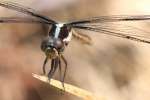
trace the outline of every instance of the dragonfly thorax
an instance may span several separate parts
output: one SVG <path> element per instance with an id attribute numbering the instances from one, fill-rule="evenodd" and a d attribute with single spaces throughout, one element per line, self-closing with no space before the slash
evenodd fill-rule
<path id="1" fill-rule="evenodd" d="M 70 28 L 64 24 L 55 24 L 57 25 L 52 25 L 52 27 L 49 33 L 49 35 L 46 39 L 42 41 L 41 47 L 42 51 L 44 51 L 47 57 L 48 56 L 51 58 L 57 57 L 58 54 L 64 51 L 65 46 L 68 44 L 71 39 L 72 34 L 71 32 L 71 28 Z"/>
<path id="2" fill-rule="evenodd" d="M 65 24 L 61 23 L 57 24 L 52 25 L 52 27 L 49 33 L 49 36 L 53 36 L 52 37 L 61 39 L 65 44 L 68 44 L 71 39 L 72 35 L 71 28 Z"/>

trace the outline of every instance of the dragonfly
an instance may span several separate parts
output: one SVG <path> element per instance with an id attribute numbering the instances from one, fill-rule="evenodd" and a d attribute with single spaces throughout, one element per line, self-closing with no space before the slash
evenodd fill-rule
<path id="1" fill-rule="evenodd" d="M 27 7 L 24 6 L 17 3 L 11 2 L 0 1 L 0 6 L 5 8 L 19 12 L 27 15 L 32 17 L 28 17 L 4 17 L 0 17 L 0 23 L 17 23 L 44 24 L 48 26 L 49 27 L 51 27 L 45 38 L 41 43 L 41 49 L 45 54 L 46 56 L 42 67 L 43 73 L 43 74 L 48 76 L 49 80 L 52 78 L 57 69 L 59 69 L 61 75 L 62 74 L 63 76 L 60 79 L 64 87 L 64 82 L 68 66 L 67 61 L 63 54 L 65 49 L 68 45 L 72 38 L 76 38 L 83 43 L 86 44 L 90 45 L 91 43 L 91 38 L 86 34 L 81 33 L 74 31 L 77 30 L 82 30 L 100 33 L 103 34 L 113 36 L 127 39 L 139 42 L 147 43 L 150 44 L 150 42 L 146 37 L 140 36 L 137 34 L 129 34 L 125 32 L 127 31 L 116 29 L 115 30 L 112 26 L 116 24 L 108 25 L 114 22 L 126 22 L 143 21 L 150 20 L 150 15 L 117 15 L 107 16 L 103 16 L 88 18 L 85 19 L 61 23 L 58 22 L 49 18 L 49 17 L 41 15 L 31 8 Z M 46 73 L 46 65 L 48 61 L 51 61 L 50 69 L 48 73 Z M 62 73 L 62 62 L 65 66 L 64 67 L 63 75 Z M 131 28 L 137 30 L 139 30 L 137 28 L 133 27 Z M 125 26 L 129 28 L 131 27 L 129 26 Z"/>

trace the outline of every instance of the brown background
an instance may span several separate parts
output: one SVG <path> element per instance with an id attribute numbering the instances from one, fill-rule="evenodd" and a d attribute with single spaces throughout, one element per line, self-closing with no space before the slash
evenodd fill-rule
<path id="1" fill-rule="evenodd" d="M 68 61 L 68 72 L 66 78 L 66 82 L 80 87 L 86 89 L 99 96 L 105 98 L 105 100 L 150 100 L 150 78 L 150 61 L 149 63 L 150 55 L 149 51 L 150 49 L 150 44 L 139 43 L 132 41 L 118 38 L 106 35 L 85 31 L 80 32 L 87 34 L 92 37 L 93 41 L 93 46 L 82 45 L 80 42 L 73 39 L 69 45 L 64 52 L 65 56 Z M 81 100 L 74 96 L 65 93 L 62 95 L 60 91 L 43 83 L 36 80 L 37 79 L 32 78 L 31 73 L 35 73 L 42 74 L 42 66 L 45 55 L 40 49 L 40 43 L 47 31 L 47 26 L 43 25 L 21 24 L 0 24 L 0 87 L 1 85 L 0 94 L 0 100 Z M 38 11 L 42 14 L 58 21 L 63 22 L 91 17 L 99 16 L 103 15 L 138 14 L 150 14 L 150 9 L 148 0 L 54 0 L 29 0 L 23 1 L 17 0 L 13 0 L 13 1 L 26 6 L 33 8 Z M 25 16 L 25 15 L 0 7 L 0 16 Z M 138 25 L 145 29 L 149 30 L 149 24 L 150 23 L 146 22 Z"/>

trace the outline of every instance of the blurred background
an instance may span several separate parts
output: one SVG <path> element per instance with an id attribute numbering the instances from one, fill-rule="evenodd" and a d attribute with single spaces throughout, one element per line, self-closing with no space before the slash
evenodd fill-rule
<path id="1" fill-rule="evenodd" d="M 73 39 L 65 51 L 64 54 L 68 62 L 68 70 L 65 82 L 74 85 L 92 92 L 92 93 L 101 97 L 107 100 L 150 100 L 150 60 L 150 54 L 149 52 L 150 48 L 150 44 L 138 43 L 133 41 L 92 32 L 79 30 L 77 31 L 90 35 L 93 41 L 93 46 L 84 45 L 75 39 Z M 47 33 L 47 26 L 40 24 L 0 24 L 0 87 L 1 85 L 0 94 L 0 100 L 81 100 L 78 97 L 65 93 L 62 94 L 61 91 L 37 80 L 32 77 L 31 73 L 42 74 L 42 67 L 45 56 L 40 48 L 41 42 L 44 37 Z M 51 18 L 59 22 L 66 22 L 70 21 L 98 16 L 107 15 L 137 15 L 150 14 L 149 0 L 21 0 L 10 0 L 11 2 L 15 2 L 25 6 L 30 7 L 34 9 L 42 14 Z M 0 17 L 17 16 L 26 16 L 26 15 L 0 7 Z M 143 29 L 150 32 L 149 28 L 150 26 L 148 21 L 137 24 L 130 23 Z M 49 70 L 50 66 L 47 66 L 47 71 Z M 56 74 L 56 80 L 57 78 L 57 73 Z M 148 34 L 145 36 L 148 37 Z"/>

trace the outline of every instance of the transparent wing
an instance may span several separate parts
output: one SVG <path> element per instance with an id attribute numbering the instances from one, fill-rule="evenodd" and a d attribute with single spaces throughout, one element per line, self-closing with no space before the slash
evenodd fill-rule
<path id="1" fill-rule="evenodd" d="M 21 12 L 28 15 L 33 16 L 45 22 L 52 23 L 50 24 L 55 24 L 56 22 L 51 19 L 48 18 L 48 17 L 40 15 L 40 14 L 34 12 L 33 9 L 31 12 L 31 8 L 28 8 L 16 3 L 3 1 L 0 1 L 0 6 L 13 10 L 20 12 Z"/>
<path id="2" fill-rule="evenodd" d="M 32 23 L 30 24 L 35 23 L 39 24 L 37 23 L 47 24 L 51 24 L 49 22 L 45 22 L 37 19 L 25 18 L 21 17 L 23 18 L 19 17 L 0 17 L 0 23 Z"/>
<path id="3" fill-rule="evenodd" d="M 77 25 L 82 25 L 87 24 L 98 23 L 111 22 L 126 21 L 137 21 L 150 20 L 150 15 L 116 15 L 112 16 L 103 16 L 91 18 L 80 20 L 67 23 L 72 26 Z"/>
<path id="4" fill-rule="evenodd" d="M 132 40 L 139 42 L 149 43 L 150 45 L 150 38 L 147 37 L 150 35 L 150 32 L 144 31 L 146 30 L 141 29 L 131 26 L 122 24 L 114 23 L 99 23 L 97 24 L 90 24 L 78 25 L 74 26 L 74 28 L 86 30 L 97 32 L 100 32 L 98 33 L 114 36 L 124 38 Z M 142 35 L 139 34 L 143 33 L 142 34 Z"/>

